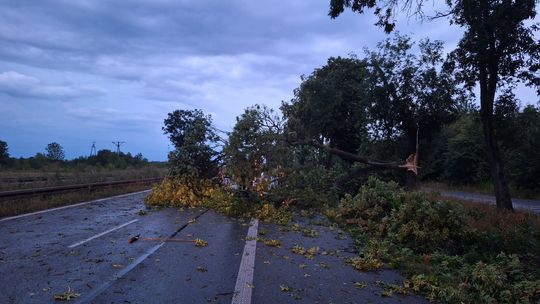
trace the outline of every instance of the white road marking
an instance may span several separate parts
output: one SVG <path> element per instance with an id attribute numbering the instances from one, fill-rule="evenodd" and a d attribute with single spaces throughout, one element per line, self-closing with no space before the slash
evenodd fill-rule
<path id="1" fill-rule="evenodd" d="M 21 218 L 36 215 L 51 212 L 79 206 L 82 206 L 87 204 L 100 202 L 112 199 L 125 197 L 128 196 L 144 193 L 151 191 L 152 190 L 145 190 L 143 191 L 135 192 L 131 193 L 114 196 L 95 200 L 91 201 L 84 202 L 71 205 L 54 208 L 35 212 L 19 215 L 0 219 L 0 222 L 5 221 Z"/>
<path id="2" fill-rule="evenodd" d="M 77 303 L 91 303 L 95 298 L 101 294 L 111 286 L 117 280 L 121 278 L 151 255 L 155 252 L 165 244 L 165 242 L 161 242 L 147 250 L 144 254 L 139 257 L 130 264 L 116 274 L 114 276 L 112 280 L 106 282 L 88 294 L 82 299 Z"/>
<path id="3" fill-rule="evenodd" d="M 252 219 L 251 224 L 248 230 L 246 241 L 238 274 L 236 282 L 235 289 L 231 304 L 250 304 L 252 295 L 253 283 L 254 267 L 255 259 L 258 228 L 258 219 Z"/>
<path id="4" fill-rule="evenodd" d="M 167 243 L 164 241 L 148 249 L 145 253 L 140 256 L 125 268 L 121 270 L 113 276 L 113 278 L 92 291 L 79 301 L 80 304 L 86 303 L 90 303 L 115 283 L 119 279 L 120 279 L 124 276 L 163 246 Z M 172 238 L 191 223 L 188 221 L 187 223 L 174 232 L 169 238 Z M 194 219 L 197 219 L 209 210 L 207 210 L 197 215 Z"/>
<path id="5" fill-rule="evenodd" d="M 140 220 L 136 219 L 120 225 L 112 228 L 101 233 L 93 236 L 81 241 L 68 246 L 68 248 L 74 248 L 92 240 L 100 237 L 108 233 L 112 232 L 128 225 L 136 222 Z"/>

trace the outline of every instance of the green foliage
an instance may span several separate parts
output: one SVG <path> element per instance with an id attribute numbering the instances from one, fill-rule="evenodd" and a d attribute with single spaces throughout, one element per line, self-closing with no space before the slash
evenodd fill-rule
<path id="1" fill-rule="evenodd" d="M 229 135 L 228 141 L 223 149 L 225 168 L 225 173 L 239 186 L 243 189 L 248 189 L 252 191 L 261 193 L 269 190 L 271 179 L 277 177 L 280 173 L 280 165 L 284 163 L 283 158 L 286 157 L 286 148 L 282 139 L 283 120 L 270 109 L 265 106 L 260 106 L 256 105 L 245 110 L 243 114 L 236 119 L 236 123 L 232 131 Z M 257 179 L 257 183 L 252 182 Z"/>
<path id="2" fill-rule="evenodd" d="M 284 225 L 291 221 L 292 215 L 289 210 L 285 207 L 276 208 L 273 204 L 268 203 L 264 203 L 261 205 L 256 207 L 254 211 L 254 216 L 264 221 L 269 222 L 274 222 L 278 224 Z"/>
<path id="3" fill-rule="evenodd" d="M 458 121 L 447 127 L 441 136 L 447 138 L 446 149 L 442 152 L 443 166 L 443 179 L 457 183 L 469 183 L 484 180 L 488 177 L 489 170 L 485 155 L 486 155 L 481 126 L 479 122 L 472 117 L 468 116 L 462 116 Z"/>
<path id="4" fill-rule="evenodd" d="M 398 184 L 392 182 L 386 183 L 371 176 L 366 184 L 361 187 L 357 195 L 353 196 L 347 194 L 340 202 L 336 216 L 337 220 L 345 220 L 352 219 L 358 222 L 362 228 L 372 231 L 377 231 L 384 230 L 381 224 L 383 219 L 389 216 L 392 210 L 396 208 L 400 205 L 402 199 L 405 194 Z"/>
<path id="5" fill-rule="evenodd" d="M 198 179 L 187 176 L 183 176 L 170 179 L 166 179 L 160 184 L 153 187 L 151 194 L 145 198 L 146 205 L 151 207 L 209 208 L 229 216 L 244 217 L 256 217 L 264 221 L 273 222 L 280 224 L 286 224 L 292 219 L 292 215 L 286 207 L 281 207 L 277 208 L 271 203 L 260 202 L 256 197 L 250 197 L 248 192 L 225 188 L 209 180 Z"/>
<path id="6" fill-rule="evenodd" d="M 318 208 L 322 207 L 327 204 L 337 201 L 338 194 L 334 184 L 336 178 L 339 173 L 337 170 L 327 170 L 321 165 L 313 165 L 311 166 L 294 166 L 296 169 L 280 181 L 278 185 L 270 190 L 269 195 L 269 199 L 276 201 L 288 201 L 292 203 L 297 207 Z"/>
<path id="7" fill-rule="evenodd" d="M 536 107 L 529 105 L 520 112 L 514 114 L 514 117 L 506 118 L 503 123 L 500 134 L 501 134 L 503 153 L 511 181 L 516 187 L 536 190 L 540 189 L 540 152 L 540 120 L 540 109 Z"/>
<path id="8" fill-rule="evenodd" d="M 540 250 L 540 219 L 535 215 L 500 212 L 489 206 L 474 207 L 433 199 L 418 193 L 404 193 L 393 183 L 387 183 L 372 179 L 355 196 L 344 198 L 337 209 L 330 213 L 340 222 L 351 217 L 362 220 L 349 227 L 349 231 L 366 246 L 360 248 L 359 256 L 347 261 L 356 269 L 366 271 L 380 268 L 384 264 L 401 269 L 409 279 L 401 286 L 388 286 L 387 294 L 414 292 L 423 293 L 429 300 L 441 303 L 537 303 L 540 299 L 540 267 L 538 257 Z M 377 219 L 379 224 L 369 225 L 368 218 L 375 224 Z"/>
<path id="9" fill-rule="evenodd" d="M 397 244 L 411 248 L 418 252 L 428 252 L 439 249 L 444 249 L 450 252 L 460 251 L 462 246 L 462 242 L 466 232 L 466 221 L 463 209 L 456 205 L 443 201 L 434 201 L 430 200 L 420 193 L 407 194 L 403 197 L 401 205 L 392 211 L 391 215 L 383 221 L 387 227 L 387 237 L 392 241 Z"/>
<path id="10" fill-rule="evenodd" d="M 187 176 L 183 176 L 172 179 L 166 179 L 160 184 L 154 186 L 150 195 L 145 198 L 146 205 L 150 207 L 177 207 L 194 208 L 198 207 L 211 208 L 230 216 L 245 216 L 248 210 L 247 201 L 235 198 L 234 193 L 230 192 L 209 180 L 202 180 L 191 178 Z"/>
<path id="11" fill-rule="evenodd" d="M 440 133 L 436 136 L 430 153 L 424 153 L 425 159 L 422 173 L 426 178 L 448 182 L 452 184 L 479 184 L 487 181 L 489 177 L 489 168 L 486 157 L 486 151 L 482 133 L 482 126 L 476 114 L 462 115 L 454 122 L 445 126 Z M 540 189 L 540 138 L 540 110 L 536 107 L 530 105 L 520 110 L 513 104 L 500 105 L 496 108 L 497 128 L 497 133 L 506 170 L 507 170 L 510 184 L 521 193 L 533 193 Z"/>
<path id="12" fill-rule="evenodd" d="M 48 144 L 45 149 L 46 151 L 46 156 L 49 160 L 58 161 L 63 161 L 65 158 L 65 153 L 63 147 L 59 144 L 55 142 Z"/>
<path id="13" fill-rule="evenodd" d="M 210 115 L 206 116 L 201 110 L 177 110 L 168 114 L 164 122 L 163 132 L 168 136 L 175 148 L 175 150 L 169 153 L 169 174 L 172 176 L 179 176 L 186 175 L 204 178 L 211 178 L 217 175 L 217 166 L 214 158 L 218 155 L 211 145 L 217 143 L 219 139 L 211 125 L 212 120 Z"/>
<path id="14" fill-rule="evenodd" d="M 363 250 L 360 256 L 354 257 L 348 260 L 347 259 L 347 263 L 353 266 L 356 270 L 363 271 L 371 271 L 380 269 L 384 264 L 382 260 L 389 258 L 388 253 L 388 245 L 382 242 L 371 240 Z"/>
<path id="15" fill-rule="evenodd" d="M 327 139 L 333 147 L 346 151 L 354 152 L 359 148 L 360 144 L 367 136 L 367 125 L 365 109 L 368 105 L 368 98 L 366 88 L 367 71 L 365 62 L 356 58 L 330 57 L 325 66 L 317 69 L 309 76 L 304 78 L 300 86 L 295 92 L 295 96 L 290 103 L 283 103 L 282 110 L 287 120 L 287 126 L 288 132 L 292 131 L 296 132 L 299 138 L 308 138 Z"/>

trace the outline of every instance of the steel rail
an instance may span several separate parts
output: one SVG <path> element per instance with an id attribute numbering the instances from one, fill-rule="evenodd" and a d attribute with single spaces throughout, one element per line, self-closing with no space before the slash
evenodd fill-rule
<path id="1" fill-rule="evenodd" d="M 52 194 L 85 189 L 90 191 L 95 189 L 104 187 L 120 185 L 141 184 L 158 182 L 164 179 L 162 178 L 147 178 L 149 179 L 129 180 L 117 181 L 105 182 L 82 184 L 71 185 L 52 187 L 39 188 L 4 191 L 0 192 L 0 199 L 4 198 L 8 198 L 29 196 L 33 196 L 47 194 Z"/>

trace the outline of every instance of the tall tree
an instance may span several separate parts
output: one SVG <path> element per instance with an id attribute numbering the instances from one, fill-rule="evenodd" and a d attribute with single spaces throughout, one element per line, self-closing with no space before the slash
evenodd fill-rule
<path id="1" fill-rule="evenodd" d="M 193 177 L 211 178 L 217 176 L 217 162 L 216 157 L 218 154 L 215 149 L 215 144 L 220 140 L 212 126 L 212 119 L 210 115 L 206 115 L 199 109 L 193 110 L 176 110 L 168 114 L 164 122 L 163 132 L 167 135 L 174 146 L 175 150 L 169 153 L 169 174 L 173 176 L 183 176 L 187 175 Z"/>
<path id="2" fill-rule="evenodd" d="M 451 57 L 459 64 L 458 71 L 463 80 L 471 90 L 478 85 L 480 92 L 480 111 L 487 154 L 498 208 L 513 209 L 512 203 L 495 134 L 494 114 L 494 103 L 499 89 L 518 80 L 540 88 L 540 46 L 534 35 L 539 26 L 527 22 L 536 16 L 536 0 L 446 0 L 447 12 L 437 14 L 438 17 L 448 17 L 451 23 L 459 25 L 465 29 L 465 33 Z M 394 28 L 394 14 L 400 6 L 408 8 L 413 12 L 421 14 L 424 0 L 415 1 L 411 0 L 394 1 L 376 0 L 330 0 L 330 17 L 335 18 L 348 8 L 357 13 L 362 13 L 367 9 L 374 9 L 374 13 L 379 17 L 378 25 L 384 27 L 385 32 L 391 32 Z"/>
<path id="3" fill-rule="evenodd" d="M 46 147 L 46 157 L 50 160 L 59 161 L 63 161 L 65 158 L 65 153 L 63 147 L 59 144 L 55 142 L 51 143 L 49 143 Z"/>

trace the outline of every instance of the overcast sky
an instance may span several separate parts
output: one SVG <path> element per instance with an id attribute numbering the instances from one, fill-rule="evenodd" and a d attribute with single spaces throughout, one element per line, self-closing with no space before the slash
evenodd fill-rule
<path id="1" fill-rule="evenodd" d="M 96 141 L 97 149 L 114 149 L 112 141 L 126 141 L 122 151 L 142 154 L 152 160 L 166 160 L 168 141 L 161 131 L 164 117 L 173 110 L 200 108 L 213 116 L 215 124 L 222 129 L 230 130 L 245 107 L 260 102 L 277 109 L 282 100 L 289 100 L 300 81 L 300 75 L 308 74 L 325 63 L 329 56 L 345 56 L 350 53 L 362 54 L 362 47 L 374 48 L 377 42 L 387 37 L 382 30 L 372 25 L 375 21 L 371 14 L 357 15 L 348 12 L 333 21 L 327 16 L 329 0 L 188 0 L 125 0 L 109 1 L 87 0 L 0 0 L 0 126 L 0 139 L 8 142 L 11 156 L 27 157 L 43 151 L 46 144 L 55 141 L 64 147 L 68 158 L 89 154 L 92 141 Z M 460 36 L 460 29 L 450 28 L 445 20 L 421 24 L 415 20 L 397 23 L 400 33 L 410 35 L 416 40 L 427 37 L 443 40 L 448 51 L 455 46 Z"/>

